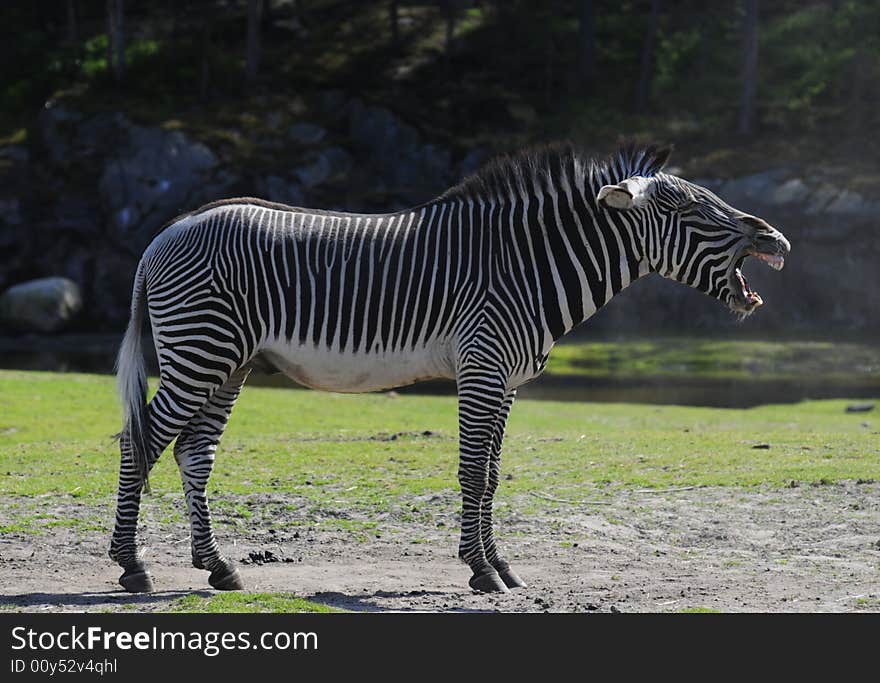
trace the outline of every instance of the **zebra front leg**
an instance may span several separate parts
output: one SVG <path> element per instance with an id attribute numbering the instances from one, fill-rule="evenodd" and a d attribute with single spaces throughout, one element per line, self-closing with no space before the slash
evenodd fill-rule
<path id="1" fill-rule="evenodd" d="M 501 409 L 494 422 L 491 445 L 487 488 L 482 500 L 481 513 L 481 536 L 487 560 L 495 568 L 505 585 L 509 588 L 527 587 L 525 583 L 511 568 L 509 564 L 499 553 L 496 545 L 492 523 L 493 501 L 499 482 L 502 444 L 508 416 L 516 395 L 516 390 L 511 390 L 505 396 Z"/>
<path id="2" fill-rule="evenodd" d="M 502 379 L 496 372 L 468 369 L 460 373 L 458 381 L 460 459 L 458 475 L 462 496 L 461 534 L 459 557 L 469 565 L 474 574 L 469 581 L 470 587 L 481 592 L 507 592 L 508 588 L 487 558 L 483 542 L 481 515 L 482 503 L 489 484 L 489 464 L 494 420 L 504 403 L 505 389 Z"/>
<path id="3" fill-rule="evenodd" d="M 214 465 L 216 448 L 224 431 L 235 402 L 250 371 L 245 367 L 232 374 L 229 379 L 212 397 L 184 428 L 175 445 L 174 453 L 180 472 L 191 525 L 192 564 L 195 568 L 210 570 L 209 584 L 217 590 L 244 590 L 244 584 L 233 562 L 222 556 L 212 531 L 206 489 Z"/>

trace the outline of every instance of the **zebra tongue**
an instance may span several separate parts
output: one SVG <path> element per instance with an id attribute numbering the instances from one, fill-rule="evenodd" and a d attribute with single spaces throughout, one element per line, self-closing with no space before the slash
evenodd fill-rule
<path id="1" fill-rule="evenodd" d="M 758 306 L 762 304 L 763 300 L 757 292 L 750 290 L 746 279 L 741 270 L 737 267 L 736 273 L 742 288 L 742 292 L 748 303 Z"/>

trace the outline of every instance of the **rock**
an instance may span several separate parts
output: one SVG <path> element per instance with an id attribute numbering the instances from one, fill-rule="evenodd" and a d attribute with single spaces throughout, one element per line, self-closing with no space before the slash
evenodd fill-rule
<path id="1" fill-rule="evenodd" d="M 315 108 L 326 117 L 333 118 L 339 118 L 344 115 L 349 104 L 344 91 L 333 89 L 319 93 L 314 104 Z"/>
<path id="2" fill-rule="evenodd" d="M 846 189 L 843 189 L 825 208 L 826 213 L 839 214 L 857 214 L 865 210 L 867 203 L 863 197 L 859 194 Z"/>
<path id="3" fill-rule="evenodd" d="M 95 250 L 91 286 L 87 291 L 89 300 L 89 314 L 95 321 L 105 325 L 109 324 L 121 330 L 129 316 L 133 282 L 138 258 L 130 254 L 104 246 Z"/>
<path id="4" fill-rule="evenodd" d="M 859 403 L 851 404 L 847 405 L 845 412 L 850 413 L 857 413 L 870 412 L 875 408 L 875 404 L 872 402 L 866 402 L 864 403 Z"/>
<path id="5" fill-rule="evenodd" d="M 306 146 L 318 144 L 326 137 L 327 133 L 326 129 L 314 124 L 308 123 L 298 123 L 289 127 L 287 131 L 287 136 L 289 140 L 298 144 Z"/>
<path id="6" fill-rule="evenodd" d="M 823 185 L 816 188 L 810 193 L 805 211 L 806 215 L 823 213 L 831 202 L 835 200 L 838 194 L 838 190 L 832 186 L 828 185 Z"/>
<path id="7" fill-rule="evenodd" d="M 30 151 L 23 145 L 17 145 L 13 144 L 0 147 L 0 159 L 4 159 L 16 164 L 25 164 L 29 162 L 30 158 Z"/>
<path id="8" fill-rule="evenodd" d="M 102 112 L 84 120 L 76 129 L 76 134 L 72 141 L 72 153 L 81 158 L 104 156 L 115 157 L 119 147 L 124 146 L 130 137 L 133 127 L 123 114 L 116 112 Z"/>
<path id="9" fill-rule="evenodd" d="M 271 175 L 257 183 L 258 191 L 262 197 L 271 201 L 296 206 L 302 206 L 305 202 L 305 197 L 302 186 L 295 181 L 289 181 L 277 175 Z"/>
<path id="10" fill-rule="evenodd" d="M 492 150 L 487 147 L 477 147 L 468 152 L 459 164 L 459 177 L 463 178 L 473 174 L 482 168 L 492 156 Z"/>
<path id="11" fill-rule="evenodd" d="M 353 159 L 347 151 L 340 147 L 331 147 L 319 151 L 311 159 L 309 163 L 292 171 L 305 188 L 312 188 L 336 180 L 344 178 L 350 171 L 353 165 Z"/>
<path id="12" fill-rule="evenodd" d="M 793 178 L 786 181 L 774 189 L 770 197 L 771 203 L 781 205 L 803 202 L 808 196 L 810 191 L 804 181 L 798 178 Z"/>
<path id="13" fill-rule="evenodd" d="M 783 168 L 776 168 L 763 172 L 726 181 L 720 188 L 720 194 L 725 201 L 734 206 L 740 203 L 747 204 L 752 201 L 765 204 L 769 203 L 775 191 L 783 184 L 783 180 L 789 171 Z"/>
<path id="14" fill-rule="evenodd" d="M 25 332 L 52 332 L 62 329 L 82 309 L 82 299 L 79 287 L 68 278 L 51 277 L 30 281 L 13 286 L 0 296 L 0 319 L 13 328 Z"/>
<path id="15" fill-rule="evenodd" d="M 388 188 L 389 193 L 411 202 L 425 201 L 449 186 L 451 155 L 450 150 L 431 144 L 424 144 L 415 128 L 403 122 L 389 110 L 381 107 L 367 106 L 355 101 L 349 108 L 349 133 L 357 149 L 366 159 L 370 167 L 378 173 Z"/>
<path id="16" fill-rule="evenodd" d="M 82 119 L 82 115 L 67 109 L 50 101 L 45 106 L 38 116 L 38 126 L 42 141 L 46 148 L 50 160 L 54 163 L 60 163 L 68 157 L 75 134 L 75 126 Z"/>
<path id="17" fill-rule="evenodd" d="M 206 145 L 190 140 L 183 132 L 137 126 L 131 126 L 128 132 L 128 141 L 119 151 L 118 156 L 107 160 L 99 184 L 101 198 L 115 236 L 134 253 L 140 253 L 161 225 L 178 214 L 196 208 L 201 204 L 217 198 L 232 180 L 229 175 L 217 170 L 218 160 Z"/>
<path id="18" fill-rule="evenodd" d="M 9 225 L 18 225 L 22 224 L 21 206 L 18 198 L 11 197 L 9 198 L 0 198 L 0 219 Z"/>
<path id="19" fill-rule="evenodd" d="M 267 127 L 274 131 L 280 128 L 283 122 L 284 118 L 283 114 L 279 111 L 272 111 L 267 115 L 265 120 Z"/>
<path id="20" fill-rule="evenodd" d="M 49 229 L 59 231 L 70 231 L 80 235 L 98 235 L 101 231 L 103 221 L 98 207 L 90 203 L 86 198 L 74 195 L 63 195 L 53 209 L 53 220 L 46 225 Z"/>

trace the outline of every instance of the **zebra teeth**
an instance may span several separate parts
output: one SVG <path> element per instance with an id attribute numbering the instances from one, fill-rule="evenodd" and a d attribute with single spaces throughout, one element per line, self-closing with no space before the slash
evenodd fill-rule
<path id="1" fill-rule="evenodd" d="M 773 255 L 756 252 L 752 252 L 751 255 L 764 262 L 770 267 L 778 271 L 782 270 L 784 266 L 784 256 L 777 254 L 773 254 Z"/>

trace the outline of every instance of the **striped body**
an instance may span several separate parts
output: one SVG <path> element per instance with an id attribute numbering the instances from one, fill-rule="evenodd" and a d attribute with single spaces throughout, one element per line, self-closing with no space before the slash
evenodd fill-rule
<path id="1" fill-rule="evenodd" d="M 542 372 L 554 343 L 639 277 L 657 271 L 717 297 L 744 315 L 760 303 L 756 293 L 749 291 L 738 267 L 747 252 L 774 263 L 789 248 L 783 237 L 760 220 L 734 210 L 703 189 L 659 172 L 666 155 L 654 148 L 625 150 L 603 164 L 588 163 L 571 150 L 503 161 L 423 206 L 393 214 L 365 215 L 301 209 L 249 199 L 220 201 L 174 221 L 152 242 L 141 259 L 135 281 L 131 320 L 119 358 L 119 383 L 126 407 L 117 520 L 110 553 L 126 570 L 122 585 L 136 590 L 145 572 L 136 555 L 134 538 L 141 490 L 151 466 L 174 438 L 193 528 L 193 564 L 210 570 L 214 587 L 238 587 L 237 572 L 220 554 L 210 526 L 205 491 L 217 444 L 251 367 L 274 369 L 313 389 L 347 392 L 375 391 L 435 378 L 456 379 L 459 399 L 460 482 L 463 499 L 460 555 L 473 569 L 472 588 L 498 591 L 523 584 L 496 549 L 492 529 L 492 502 L 499 479 L 501 443 L 516 388 Z M 160 364 L 160 387 L 147 406 L 146 380 L 138 346 L 140 324 L 148 312 Z"/>

